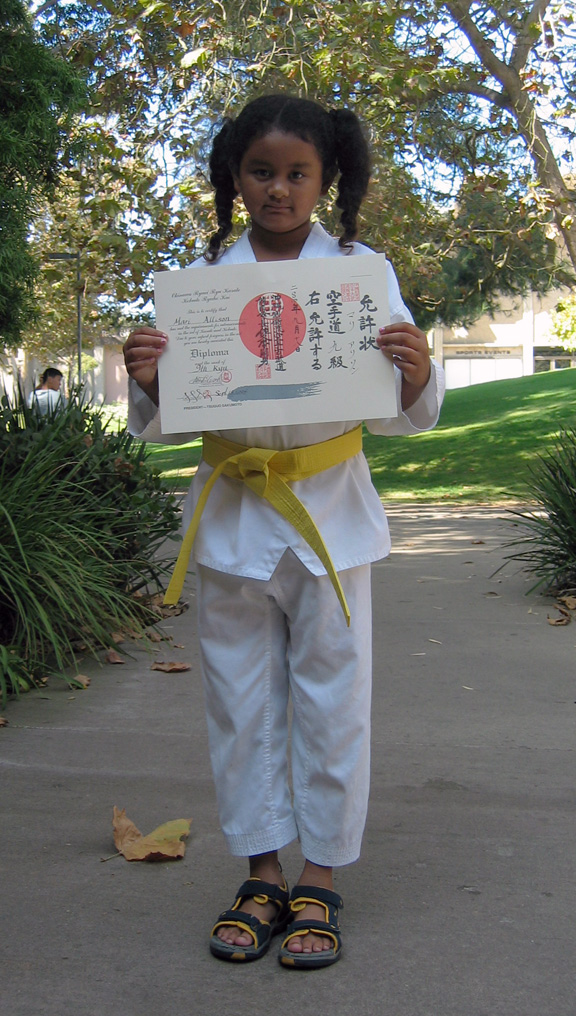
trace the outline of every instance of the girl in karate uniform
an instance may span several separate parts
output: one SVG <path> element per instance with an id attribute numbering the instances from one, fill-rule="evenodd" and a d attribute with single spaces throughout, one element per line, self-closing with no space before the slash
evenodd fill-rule
<path id="1" fill-rule="evenodd" d="M 230 852 L 249 859 L 249 876 L 210 932 L 210 948 L 217 957 L 232 961 L 256 960 L 268 950 L 273 934 L 285 931 L 278 958 L 287 967 L 318 967 L 340 959 L 341 941 L 338 913 L 343 903 L 333 885 L 333 868 L 353 862 L 359 857 L 368 801 L 371 674 L 371 563 L 389 554 L 390 544 L 387 520 L 360 447 L 360 420 L 219 431 L 204 435 L 204 455 L 184 508 L 184 529 L 218 462 L 217 477 L 198 524 L 193 547 L 197 581 L 198 625 L 210 747 L 221 825 Z M 373 252 L 355 240 L 358 211 L 369 182 L 369 152 L 361 125 L 351 110 L 326 110 L 316 103 L 287 95 L 268 95 L 249 103 L 235 120 L 226 119 L 214 141 L 210 164 L 218 226 L 198 267 L 303 258 L 348 257 Z M 377 345 L 395 365 L 398 417 L 364 421 L 370 432 L 383 435 L 419 433 L 436 425 L 443 394 L 442 370 L 430 360 L 427 340 L 403 302 L 392 266 L 386 262 L 391 323 L 380 328 Z M 313 446 L 314 473 L 287 483 L 320 533 L 328 558 L 323 561 L 305 537 L 277 508 L 244 483 L 233 462 L 259 448 L 289 453 Z M 160 433 L 157 364 L 169 338 L 157 329 L 141 326 L 131 333 L 123 349 L 130 380 L 129 429 L 141 439 L 171 443 L 196 437 Z M 343 234 L 336 240 L 310 217 L 336 179 Z M 297 837 L 304 865 L 290 894 L 280 869 L 278 851 Z M 232 208 L 240 195 L 250 216 L 250 226 L 234 244 L 223 246 L 232 229 Z M 288 701 L 292 701 L 291 750 L 292 789 L 288 779 Z"/>

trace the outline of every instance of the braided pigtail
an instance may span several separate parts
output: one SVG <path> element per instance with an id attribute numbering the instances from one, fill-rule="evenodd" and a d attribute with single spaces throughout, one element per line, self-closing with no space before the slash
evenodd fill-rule
<path id="1" fill-rule="evenodd" d="M 347 109 L 332 109 L 329 114 L 333 124 L 337 164 L 340 172 L 336 204 L 341 210 L 341 224 L 344 231 L 339 240 L 340 247 L 347 247 L 355 239 L 357 232 L 357 218 L 360 207 L 367 190 L 370 177 L 370 160 L 369 147 L 361 123 L 355 114 Z"/>
<path id="2" fill-rule="evenodd" d="M 214 137 L 212 149 L 209 161 L 210 173 L 210 180 L 215 189 L 214 200 L 218 226 L 218 230 L 210 237 L 208 246 L 204 256 L 209 263 L 215 261 L 218 256 L 222 244 L 232 231 L 232 213 L 236 192 L 230 167 L 230 139 L 233 131 L 234 123 L 230 118 L 226 118 L 218 134 Z"/>

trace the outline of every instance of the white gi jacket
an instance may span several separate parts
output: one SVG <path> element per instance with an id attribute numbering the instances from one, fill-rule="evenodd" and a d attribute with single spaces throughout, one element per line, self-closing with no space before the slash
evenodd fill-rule
<path id="1" fill-rule="evenodd" d="M 222 475 L 215 483 L 200 522 L 193 551 L 196 562 L 221 572 L 268 580 L 287 548 L 291 548 L 313 575 L 325 574 L 325 569 L 308 544 L 278 512 L 241 482 Z M 390 537 L 384 509 L 372 482 L 364 453 L 360 454 L 317 475 L 290 485 L 316 523 L 337 571 L 379 560 L 390 552 Z M 283 450 L 322 442 L 354 429 L 361 420 L 319 424 L 214 431 L 220 436 L 243 445 Z M 433 362 L 429 383 L 417 402 L 406 413 L 400 409 L 402 373 L 396 368 L 396 380 L 399 417 L 364 421 L 370 433 L 385 435 L 413 434 L 430 429 L 436 424 L 444 392 L 443 370 Z M 189 442 L 198 434 L 177 435 L 161 434 L 158 408 L 130 378 L 128 428 L 132 434 L 145 440 L 171 444 Z M 347 251 L 316 222 L 301 251 L 300 258 L 347 256 Z M 391 322 L 414 321 L 403 301 L 392 266 L 386 261 Z M 247 231 L 224 252 L 213 266 L 256 262 Z M 186 530 L 202 488 L 212 470 L 202 461 L 184 504 L 183 526 Z M 361 243 L 354 243 L 348 256 L 375 253 Z M 201 257 L 193 264 L 204 268 L 208 263 Z"/>

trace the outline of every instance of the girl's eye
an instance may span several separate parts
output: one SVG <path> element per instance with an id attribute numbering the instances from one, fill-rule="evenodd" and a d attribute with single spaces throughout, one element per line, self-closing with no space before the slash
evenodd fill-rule
<path id="1" fill-rule="evenodd" d="M 254 170 L 254 175 L 259 179 L 266 179 L 268 178 L 270 174 L 268 170 L 261 168 L 263 169 L 258 169 Z"/>
<path id="2" fill-rule="evenodd" d="M 292 178 L 297 180 L 302 179 L 304 174 L 300 171 L 293 171 L 292 175 L 291 173 Z"/>

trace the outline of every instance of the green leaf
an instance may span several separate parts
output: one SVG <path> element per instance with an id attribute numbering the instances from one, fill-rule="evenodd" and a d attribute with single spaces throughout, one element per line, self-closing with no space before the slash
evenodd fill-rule
<path id="1" fill-rule="evenodd" d="M 199 47 L 187 53 L 181 58 L 180 63 L 181 67 L 186 68 L 197 65 L 201 65 L 205 64 L 205 58 L 208 51 L 203 47 Z"/>

